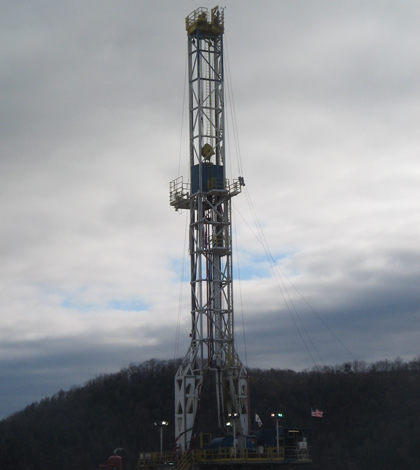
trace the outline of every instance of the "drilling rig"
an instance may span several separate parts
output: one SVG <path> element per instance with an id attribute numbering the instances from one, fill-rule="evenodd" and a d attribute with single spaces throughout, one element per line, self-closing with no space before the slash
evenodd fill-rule
<path id="1" fill-rule="evenodd" d="M 277 430 L 268 430 L 263 434 L 250 434 L 250 419 L 248 374 L 236 351 L 234 341 L 234 315 L 233 300 L 231 206 L 232 198 L 241 193 L 244 182 L 242 175 L 230 182 L 226 177 L 223 38 L 224 30 L 224 10 L 216 7 L 209 11 L 201 6 L 185 18 L 188 41 L 189 126 L 189 150 L 190 172 L 188 182 L 179 177 L 170 183 L 170 204 L 176 211 L 189 210 L 189 232 L 191 319 L 191 342 L 175 376 L 175 447 L 169 452 L 160 452 L 141 452 L 137 470 L 210 470 L 222 466 L 227 470 L 264 470 L 287 469 L 299 464 L 311 464 L 306 429 L 285 429 L 279 425 L 278 415 L 274 416 Z M 216 434 L 214 440 L 206 426 L 210 427 L 209 419 L 199 424 L 200 407 L 207 409 L 215 407 L 214 419 Z M 100 466 L 102 470 L 121 469 L 120 456 L 113 455 L 107 465 Z M 212 400 L 203 403 L 203 388 L 210 389 Z"/>
<path id="2" fill-rule="evenodd" d="M 199 8 L 186 18 L 186 27 L 188 38 L 189 119 L 190 133 L 189 147 L 190 159 L 190 184 L 184 183 L 182 176 L 170 183 L 170 203 L 176 210 L 185 209 L 190 210 L 189 237 L 189 250 L 191 261 L 191 343 L 175 377 L 175 434 L 178 445 L 183 451 L 192 447 L 196 432 L 196 420 L 201 391 L 204 381 L 210 379 L 215 387 L 215 397 L 218 429 L 226 431 L 227 418 L 235 428 L 239 446 L 244 447 L 249 428 L 249 413 L 247 372 L 234 348 L 234 327 L 232 277 L 231 198 L 241 192 L 242 178 L 229 183 L 226 176 L 223 46 L 224 11 L 216 7 L 209 14 L 205 8 Z"/>

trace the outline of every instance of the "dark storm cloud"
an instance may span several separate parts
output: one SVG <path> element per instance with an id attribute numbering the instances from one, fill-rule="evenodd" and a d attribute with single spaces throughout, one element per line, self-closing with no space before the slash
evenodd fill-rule
<path id="1" fill-rule="evenodd" d="M 2 358 L 0 362 L 0 379 L 1 417 L 5 417 L 31 403 L 52 395 L 63 389 L 67 390 L 74 386 L 80 386 L 97 375 L 115 372 L 133 362 L 137 363 L 152 358 L 171 359 L 174 355 L 174 342 L 169 343 L 166 338 L 173 337 L 172 327 L 143 326 L 142 328 L 132 328 L 126 332 L 125 338 L 136 336 L 138 341 L 124 341 L 124 337 L 116 336 L 110 330 L 108 338 L 103 338 L 100 333 L 81 334 L 76 336 L 44 338 L 40 340 L 10 341 L 3 340 L 1 346 Z"/>
<path id="2" fill-rule="evenodd" d="M 253 300 L 259 305 L 258 314 L 250 315 L 245 306 L 246 326 L 246 343 L 251 365 L 257 365 L 264 359 L 266 364 L 288 363 L 288 367 L 302 368 L 306 365 L 336 364 L 353 359 L 365 360 L 368 355 L 373 361 L 389 356 L 402 356 L 407 360 L 414 357 L 419 314 L 420 296 L 418 289 L 420 281 L 420 260 L 418 254 L 403 250 L 386 252 L 381 260 L 381 265 L 369 268 L 364 265 L 363 260 L 355 260 L 351 263 L 340 263 L 342 273 L 330 268 L 327 272 L 323 264 L 319 266 L 308 264 L 309 272 L 306 277 L 311 280 L 311 285 L 294 280 L 299 292 L 290 284 L 289 279 L 283 278 L 285 284 L 276 285 L 270 280 L 271 288 Z M 253 304 L 251 311 L 258 308 Z M 370 262 L 366 256 L 365 265 Z"/>

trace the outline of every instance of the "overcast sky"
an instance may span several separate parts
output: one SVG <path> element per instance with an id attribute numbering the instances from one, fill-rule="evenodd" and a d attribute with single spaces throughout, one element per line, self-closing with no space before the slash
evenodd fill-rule
<path id="1" fill-rule="evenodd" d="M 200 5 L 191 1 L 94 0 L 51 1 L 0 0 L 0 147 L 0 418 L 42 398 L 92 378 L 152 358 L 170 359 L 186 354 L 189 337 L 189 262 L 185 242 L 187 213 L 178 214 L 169 205 L 169 182 L 180 175 L 188 178 L 188 105 L 184 100 L 187 39 L 184 18 Z M 411 359 L 419 354 L 420 314 L 420 5 L 419 1 L 293 0 L 251 2 L 225 0 L 225 51 L 229 82 L 228 137 L 230 178 L 244 175 L 245 191 L 234 199 L 234 240 L 236 335 L 239 354 L 249 367 L 302 369 L 354 360 Z M 253 209 L 277 268 L 273 271 L 258 236 Z M 237 125 L 239 147 L 235 145 L 233 119 Z"/>

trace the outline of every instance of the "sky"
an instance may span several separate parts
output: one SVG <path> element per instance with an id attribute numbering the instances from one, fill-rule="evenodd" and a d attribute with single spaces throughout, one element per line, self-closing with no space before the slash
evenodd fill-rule
<path id="1" fill-rule="evenodd" d="M 192 1 L 96 0 L 51 1 L 0 0 L 0 417 L 6 417 L 29 404 L 97 377 L 152 358 L 171 359 L 185 355 L 189 340 L 189 261 L 186 246 L 187 211 L 177 214 L 169 204 L 169 182 L 181 175 L 188 179 L 188 122 L 185 81 L 187 41 L 184 18 L 200 5 Z M 225 1 L 225 37 L 227 166 L 230 179 L 243 175 L 246 185 L 234 201 L 234 296 L 237 351 L 247 367 L 304 369 L 356 360 L 370 362 L 387 358 L 409 360 L 420 354 L 420 131 L 420 5 L 418 1 L 328 0 Z"/>

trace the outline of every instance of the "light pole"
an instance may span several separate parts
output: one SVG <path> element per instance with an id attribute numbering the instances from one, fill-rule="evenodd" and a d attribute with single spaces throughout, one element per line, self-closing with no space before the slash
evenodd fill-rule
<path id="1" fill-rule="evenodd" d="M 236 453 L 236 425 L 235 421 L 239 416 L 239 414 L 237 413 L 229 413 L 228 416 L 229 419 L 231 419 L 231 422 L 226 423 L 227 426 L 232 426 L 233 428 L 233 447 Z"/>
<path id="2" fill-rule="evenodd" d="M 160 436 L 160 454 L 162 458 L 163 444 L 163 431 L 164 427 L 168 426 L 169 423 L 165 421 L 160 421 L 162 422 L 156 422 L 153 424 L 159 428 Z"/>
<path id="3" fill-rule="evenodd" d="M 233 448 L 236 453 L 236 428 L 235 423 L 233 420 L 232 422 L 228 422 L 227 421 L 226 426 L 232 426 L 233 428 Z"/>
<path id="4" fill-rule="evenodd" d="M 276 431 L 277 449 L 277 455 L 279 458 L 279 420 L 283 418 L 282 413 L 271 413 L 271 418 L 276 420 Z"/>

